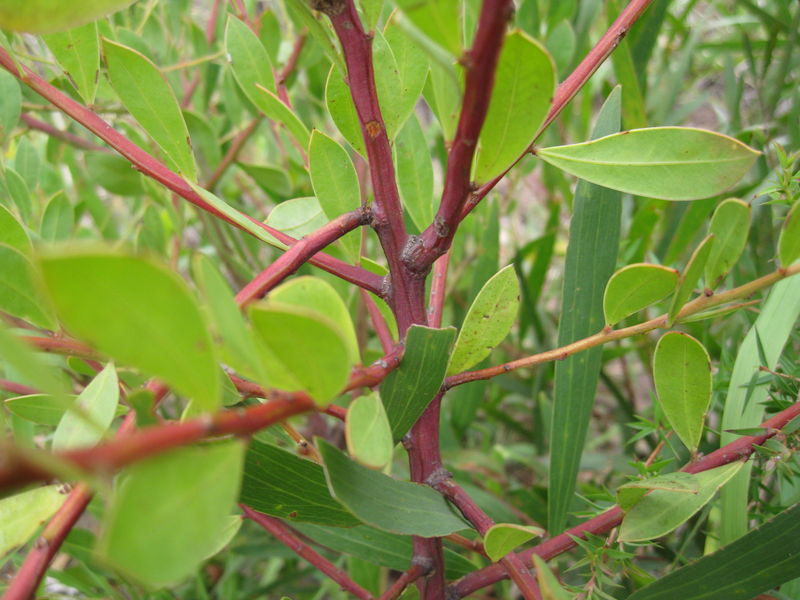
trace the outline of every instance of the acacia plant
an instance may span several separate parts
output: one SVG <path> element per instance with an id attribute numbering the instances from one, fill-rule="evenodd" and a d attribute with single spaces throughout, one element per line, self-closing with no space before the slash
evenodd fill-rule
<path id="1" fill-rule="evenodd" d="M 169 598 L 460 598 L 476 593 L 495 598 L 750 598 L 772 588 L 776 598 L 800 598 L 800 542 L 795 432 L 800 424 L 794 326 L 800 310 L 798 156 L 782 149 L 800 143 L 796 45 L 800 7 L 793 3 L 616 1 L 466 0 L 98 1 L 0 0 L 0 139 L 3 144 L 0 202 L 0 386 L 4 394 L 0 464 L 0 552 L 5 600 L 40 597 Z M 683 88 L 692 66 L 724 82 L 724 101 Z M 734 33 L 717 45 L 700 34 L 718 29 Z M 726 134 L 677 124 L 711 123 Z M 721 67 L 699 62 L 710 51 Z"/>

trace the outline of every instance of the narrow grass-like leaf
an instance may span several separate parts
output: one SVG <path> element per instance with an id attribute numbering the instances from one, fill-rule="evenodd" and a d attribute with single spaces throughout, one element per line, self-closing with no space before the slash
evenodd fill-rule
<path id="1" fill-rule="evenodd" d="M 548 52 L 538 43 L 521 31 L 514 31 L 506 36 L 499 59 L 489 109 L 479 137 L 472 179 L 480 183 L 490 180 L 510 166 L 532 141 L 547 114 L 556 84 L 555 66 Z"/>
<path id="2" fill-rule="evenodd" d="M 197 170 L 188 132 L 180 107 L 173 91 L 165 77 L 149 59 L 137 51 L 104 38 L 103 45 L 111 84 L 125 106 L 163 151 L 171 163 L 179 172 L 192 181 L 197 181 Z"/>
<path id="3" fill-rule="evenodd" d="M 444 378 L 448 362 L 450 346 L 455 335 L 455 329 L 435 329 L 414 325 L 407 332 L 404 355 L 401 364 L 384 379 L 380 387 L 380 392 L 392 430 L 394 442 L 400 440 L 417 420 L 438 391 Z"/>
<path id="4" fill-rule="evenodd" d="M 103 528 L 97 547 L 98 555 L 103 561 L 129 576 L 148 585 L 159 587 L 174 584 L 191 574 L 201 562 L 218 548 L 220 539 L 225 537 L 229 529 L 230 517 L 239 489 L 245 445 L 238 440 L 202 446 L 182 448 L 139 463 L 128 469 L 118 481 L 103 523 Z"/>
<path id="5" fill-rule="evenodd" d="M 256 104 L 264 113 L 267 117 L 276 122 L 284 125 L 297 142 L 301 148 L 308 148 L 310 139 L 310 133 L 305 125 L 293 111 L 279 99 L 277 95 L 260 84 L 256 84 L 257 91 L 256 98 Z"/>
<path id="6" fill-rule="evenodd" d="M 626 317 L 639 311 L 665 297 L 675 290 L 678 280 L 678 271 L 658 265 L 640 263 L 626 266 L 614 273 L 606 287 L 603 300 L 603 307 L 607 325 L 612 326 Z"/>
<path id="7" fill-rule="evenodd" d="M 72 405 L 58 424 L 53 436 L 52 449 L 58 451 L 81 447 L 91 446 L 100 441 L 114 418 L 119 398 L 119 390 L 117 374 L 113 363 L 109 363 L 84 389 L 77 397 Z"/>
<path id="8" fill-rule="evenodd" d="M 64 30 L 84 24 L 121 9 L 131 4 L 135 0 L 83 0 L 79 2 L 66 2 L 50 0 L 28 0 L 24 2 L 19 2 L 15 0 L 4 0 L 0 5 L 0 27 L 14 31 L 18 31 L 34 33 L 43 33 Z"/>
<path id="9" fill-rule="evenodd" d="M 714 212 L 709 227 L 709 233 L 715 236 L 713 245 L 705 267 L 705 275 L 706 287 L 713 289 L 717 286 L 739 258 L 747 242 L 750 225 L 750 206 L 741 200 L 734 198 L 729 198 L 721 203 Z"/>
<path id="10" fill-rule="evenodd" d="M 690 473 L 676 472 L 636 481 L 620 486 L 617 491 L 617 502 L 621 509 L 627 512 L 649 492 L 656 490 L 666 491 L 676 493 L 686 493 L 697 494 L 699 490 L 699 483 L 696 477 Z"/>
<path id="11" fill-rule="evenodd" d="M 88 105 L 93 105 L 99 81 L 100 53 L 98 32 L 96 22 L 88 24 L 61 32 L 43 36 L 45 42 L 72 84 L 74 85 L 84 102 Z"/>
<path id="12" fill-rule="evenodd" d="M 541 149 L 536 152 L 543 160 L 578 177 L 594 183 L 632 194 L 668 200 L 692 200 L 718 195 L 733 186 L 750 168 L 760 153 L 732 138 L 705 130 L 675 127 L 660 127 L 645 129 L 636 129 L 578 144 Z"/>
<path id="13" fill-rule="evenodd" d="M 66 498 L 65 494 L 59 491 L 62 485 L 52 485 L 32 489 L 9 497 L 0 499 L 0 558 L 13 548 L 23 545 L 31 538 L 38 528 L 54 514 L 63 503 Z"/>
<path id="14" fill-rule="evenodd" d="M 680 311 L 689 299 L 695 287 L 699 281 L 703 273 L 714 243 L 714 235 L 710 234 L 699 244 L 692 254 L 686 266 L 679 276 L 678 287 L 675 292 L 668 313 L 668 325 L 671 327 Z"/>
<path id="15" fill-rule="evenodd" d="M 382 401 L 376 392 L 359 397 L 352 401 L 348 407 L 346 421 L 346 438 L 348 451 L 353 458 L 360 463 L 370 468 L 381 469 L 391 460 L 394 446 L 391 428 Z"/>
<path id="16" fill-rule="evenodd" d="M 690 335 L 680 332 L 670 332 L 663 335 L 656 346 L 653 362 L 653 372 L 657 394 L 663 410 L 673 429 L 690 451 L 695 452 L 701 437 L 706 412 L 710 404 L 712 392 L 712 379 L 709 355 L 703 345 Z"/>
<path id="17" fill-rule="evenodd" d="M 396 533 L 426 537 L 440 537 L 469 527 L 448 504 L 442 496 L 428 486 L 399 480 L 362 466 L 351 460 L 342 452 L 327 442 L 319 439 L 319 447 L 324 463 L 326 477 L 331 494 L 364 522 L 386 531 Z M 368 495 L 363 490 L 370 490 Z"/>
<path id="18" fill-rule="evenodd" d="M 800 202 L 796 202 L 791 209 L 785 218 L 781 231 L 778 244 L 778 255 L 780 262 L 783 267 L 787 267 L 796 261 L 800 256 Z"/>
<path id="19" fill-rule="evenodd" d="M 489 558 L 493 561 L 497 561 L 507 554 L 534 537 L 543 535 L 544 531 L 541 528 L 507 523 L 499 523 L 492 526 L 486 533 L 483 540 L 484 549 Z"/>
<path id="20" fill-rule="evenodd" d="M 520 287 L 513 265 L 508 265 L 488 280 L 472 303 L 461 327 L 447 370 L 448 375 L 461 372 L 480 362 L 506 337 L 516 319 L 520 301 Z"/>
<path id="21" fill-rule="evenodd" d="M 206 412 L 218 408 L 220 395 L 219 371 L 208 331 L 199 309 L 186 284 L 176 275 L 163 266 L 149 260 L 125 255 L 115 251 L 74 248 L 44 256 L 40 262 L 46 286 L 57 312 L 71 333 L 122 363 L 141 369 L 144 373 L 160 377 L 179 392 L 193 398 Z"/>
<path id="22" fill-rule="evenodd" d="M 255 105 L 259 105 L 259 93 L 256 88 L 256 83 L 273 92 L 276 90 L 271 60 L 264 46 L 253 31 L 244 22 L 229 14 L 225 32 L 225 47 L 234 77 L 248 99 Z"/>
<path id="23" fill-rule="evenodd" d="M 687 520 L 709 502 L 718 489 L 728 481 L 740 470 L 744 463 L 738 461 L 733 463 L 694 475 L 698 485 L 698 493 L 676 493 L 671 490 L 655 490 L 646 495 L 627 512 L 620 528 L 619 540 L 627 542 L 644 541 L 658 538 L 672 531 Z"/>

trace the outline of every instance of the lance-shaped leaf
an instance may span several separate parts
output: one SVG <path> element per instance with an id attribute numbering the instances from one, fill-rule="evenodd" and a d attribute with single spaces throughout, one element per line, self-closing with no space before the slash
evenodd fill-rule
<path id="1" fill-rule="evenodd" d="M 553 61 L 548 52 L 538 43 L 521 31 L 514 31 L 506 36 L 499 59 L 489 108 L 485 122 L 480 132 L 473 174 L 473 178 L 477 183 L 489 181 L 510 166 L 528 147 L 545 118 L 556 86 L 556 76 Z"/>
<path id="2" fill-rule="evenodd" d="M 39 527 L 51 517 L 63 503 L 67 496 L 60 489 L 62 485 L 50 485 L 29 490 L 0 500 L 0 557 L 4 556 L 7 552 L 17 546 L 23 545 L 32 537 Z"/>
<path id="3" fill-rule="evenodd" d="M 392 140 L 413 112 L 426 81 L 428 70 L 428 60 L 424 50 L 409 37 L 393 19 L 387 24 L 383 35 L 376 31 L 373 41 L 373 54 L 376 71 L 376 81 L 383 117 L 386 123 L 388 137 Z"/>
<path id="4" fill-rule="evenodd" d="M 536 527 L 505 523 L 494 524 L 484 535 L 483 543 L 484 549 L 489 558 L 493 561 L 497 561 L 507 554 L 534 537 L 543 535 L 544 531 L 540 528 Z"/>
<path id="5" fill-rule="evenodd" d="M 260 84 L 256 84 L 257 91 L 256 98 L 256 104 L 264 113 L 267 117 L 276 122 L 284 125 L 297 142 L 303 148 L 307 148 L 310 140 L 310 134 L 306 126 L 292 110 L 292 109 L 282 102 L 278 96 L 270 90 Z"/>
<path id="6" fill-rule="evenodd" d="M 306 308 L 277 303 L 259 303 L 251 306 L 250 315 L 254 329 L 265 351 L 264 364 L 268 379 L 274 386 L 306 391 L 319 405 L 326 405 L 338 395 L 345 386 L 353 363 L 343 334 L 334 322 L 317 312 Z"/>
<path id="7" fill-rule="evenodd" d="M 513 265 L 509 265 L 490 278 L 480 291 L 470 307 L 458 336 L 447 371 L 448 375 L 464 371 L 482 360 L 506 337 L 516 319 L 520 301 L 520 292 L 519 283 Z"/>
<path id="8" fill-rule="evenodd" d="M 778 245 L 778 256 L 782 266 L 787 267 L 800 258 L 800 202 L 795 202 L 785 219 L 780 235 Z"/>
<path id="9" fill-rule="evenodd" d="M 179 172 L 192 181 L 197 179 L 196 166 L 187 128 L 178 102 L 168 81 L 155 65 L 144 55 L 126 46 L 104 39 L 103 44 L 111 84 L 125 107 L 159 146 L 167 157 L 169 161 Z"/>
<path id="10" fill-rule="evenodd" d="M 334 65 L 330 70 L 326 84 L 325 97 L 326 104 L 329 114 L 342 135 L 353 148 L 363 156 L 367 156 L 362 136 L 358 116 L 350 94 L 349 88 L 342 75 L 341 70 Z"/>
<path id="11" fill-rule="evenodd" d="M 370 468 L 381 469 L 391 461 L 394 446 L 391 428 L 382 401 L 376 392 L 359 397 L 352 401 L 348 407 L 346 419 L 346 438 L 348 451 L 353 458 L 360 463 Z"/>
<path id="12" fill-rule="evenodd" d="M 617 491 L 617 503 L 623 511 L 628 511 L 645 496 L 645 494 L 654 490 L 659 490 L 677 493 L 684 493 L 697 494 L 699 490 L 699 482 L 695 476 L 689 473 L 677 472 L 636 481 L 621 486 Z"/>
<path id="13" fill-rule="evenodd" d="M 543 160 L 580 178 L 601 185 L 632 194 L 668 200 L 694 200 L 721 194 L 735 184 L 750 168 L 760 153 L 733 138 L 701 129 L 674 127 L 655 128 L 631 130 L 592 141 L 571 145 L 540 149 L 537 153 Z"/>
<path id="14" fill-rule="evenodd" d="M 57 312 L 70 332 L 122 364 L 134 366 L 149 375 L 155 375 L 195 401 L 207 412 L 218 408 L 220 396 L 219 374 L 209 333 L 199 308 L 187 286 L 178 276 L 161 265 L 146 259 L 129 256 L 111 250 L 62 249 L 56 254 L 47 255 L 40 260 L 45 283 Z"/>
<path id="15" fill-rule="evenodd" d="M 743 462 L 735 462 L 718 468 L 696 474 L 698 489 L 696 494 L 675 493 L 670 490 L 655 490 L 643 497 L 626 515 L 621 525 L 619 539 L 628 542 L 651 540 L 667 534 L 686 521 L 704 506 L 713 496 L 742 466 Z"/>
<path id="16" fill-rule="evenodd" d="M 271 60 L 265 48 L 254 32 L 244 23 L 236 17 L 229 15 L 225 33 L 225 47 L 234 77 L 244 93 L 253 104 L 258 106 L 260 101 L 256 84 L 260 84 L 274 93 L 276 89 Z"/>
<path id="17" fill-rule="evenodd" d="M 684 567 L 671 572 L 664 577 L 648 585 L 629 596 L 629 600 L 671 600 L 676 597 L 685 600 L 750 600 L 759 594 L 800 576 L 800 505 L 796 504 L 719 551 L 701 558 Z"/>
<path id="18" fill-rule="evenodd" d="M 417 0 L 398 0 L 397 5 L 419 30 L 456 56 L 460 56 L 462 48 L 461 35 L 461 6 L 457 0 L 436 0 L 424 2 Z"/>
<path id="19" fill-rule="evenodd" d="M 398 480 L 363 466 L 351 460 L 342 452 L 327 442 L 319 439 L 319 448 L 323 459 L 328 486 L 333 496 L 364 522 L 383 530 L 402 534 L 426 537 L 440 537 L 469 527 L 442 496 L 428 486 Z"/>
<path id="20" fill-rule="evenodd" d="M 434 183 L 434 177 L 431 157 L 426 139 L 416 115 L 412 115 L 406 122 L 396 138 L 394 158 L 397 171 L 398 187 L 406 210 L 419 231 L 423 231 L 433 220 L 435 211 L 433 199 Z"/>
<path id="21" fill-rule="evenodd" d="M 114 418 L 119 398 L 118 378 L 113 363 L 109 363 L 83 390 L 58 424 L 53 437 L 52 448 L 55 451 L 94 445 L 102 439 L 105 432 Z"/>
<path id="22" fill-rule="evenodd" d="M 64 2 L 60 0 L 30 0 L 22 3 L 16 0 L 1 0 L 0 5 L 0 28 L 33 33 L 43 33 L 67 29 L 78 26 L 119 10 L 131 4 L 135 0 L 84 0 L 80 2 Z"/>
<path id="23" fill-rule="evenodd" d="M 714 212 L 709 227 L 709 233 L 715 236 L 713 245 L 705 267 L 705 276 L 706 286 L 711 289 L 715 288 L 738 260 L 747 242 L 750 225 L 750 205 L 736 198 L 729 198 L 721 203 Z"/>
<path id="24" fill-rule="evenodd" d="M 49 306 L 41 294 L 36 271 L 29 258 L 16 249 L 0 242 L 0 309 L 12 315 L 49 329 L 54 329 L 56 325 Z"/>
<path id="25" fill-rule="evenodd" d="M 97 554 L 103 561 L 129 576 L 151 586 L 164 586 L 176 583 L 191 574 L 199 564 L 219 547 L 220 540 L 229 536 L 230 518 L 239 490 L 245 446 L 240 440 L 179 449 L 136 464 L 127 470 L 118 481 L 103 523 L 103 529 L 97 544 Z"/>
<path id="26" fill-rule="evenodd" d="M 604 293 L 603 306 L 607 325 L 612 326 L 626 317 L 643 309 L 670 294 L 676 287 L 678 279 L 678 271 L 658 265 L 640 263 L 624 267 L 616 272 L 609 280 Z"/>
<path id="27" fill-rule="evenodd" d="M 99 80 L 100 53 L 97 23 L 90 23 L 85 25 L 57 33 L 44 36 L 44 40 L 70 81 L 74 85 L 84 102 L 89 105 L 93 104 Z"/>
<path id="28" fill-rule="evenodd" d="M 712 379 L 709 355 L 703 345 L 690 335 L 680 332 L 670 332 L 662 336 L 656 347 L 653 362 L 653 373 L 658 397 L 665 414 L 676 433 L 687 447 L 694 452 L 699 444 L 706 412 L 710 404 L 712 392 Z"/>
<path id="29" fill-rule="evenodd" d="M 710 234 L 700 243 L 691 256 L 685 268 L 679 277 L 678 287 L 675 292 L 668 313 L 668 325 L 671 326 L 674 322 L 677 316 L 690 297 L 696 285 L 700 279 L 703 273 L 707 262 L 711 253 L 714 242 L 714 235 Z"/>
<path id="30" fill-rule="evenodd" d="M 245 459 L 245 466 L 240 501 L 260 512 L 292 521 L 347 527 L 359 524 L 359 520 L 330 495 L 325 478 L 323 468 L 318 464 L 275 446 L 254 440 L 250 443 Z"/>
<path id="31" fill-rule="evenodd" d="M 445 375 L 449 357 L 449 350 L 455 335 L 454 329 L 434 329 L 415 325 L 408 329 L 405 344 L 405 350 L 401 364 L 384 379 L 380 387 L 380 392 L 392 430 L 394 442 L 400 440 L 416 421 L 439 390 Z"/>

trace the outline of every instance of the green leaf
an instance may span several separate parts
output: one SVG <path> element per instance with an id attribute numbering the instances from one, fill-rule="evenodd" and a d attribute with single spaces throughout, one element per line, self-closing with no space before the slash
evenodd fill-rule
<path id="1" fill-rule="evenodd" d="M 706 287 L 713 289 L 717 286 L 739 258 L 747 242 L 750 225 L 750 206 L 737 198 L 729 198 L 722 202 L 715 210 L 709 226 L 709 233 L 715 236 L 710 255 L 706 263 L 705 270 Z"/>
<path id="2" fill-rule="evenodd" d="M 349 88 L 343 77 L 339 68 L 333 65 L 328 75 L 325 93 L 325 100 L 328 111 L 337 128 L 350 145 L 360 154 L 366 158 L 366 153 L 357 112 L 351 98 Z"/>
<path id="3" fill-rule="evenodd" d="M 46 207 L 42 217 L 40 232 L 42 239 L 46 241 L 61 241 L 69 238 L 74 226 L 74 213 L 73 208 L 69 200 L 63 192 L 59 192 L 51 198 Z"/>
<path id="4" fill-rule="evenodd" d="M 288 375 L 303 390 L 309 393 L 316 403 L 322 406 L 326 405 L 340 393 L 346 384 L 353 362 L 349 357 L 348 345 L 339 327 L 331 320 L 317 312 L 306 308 L 271 302 L 254 304 L 250 309 L 250 317 L 259 340 L 274 360 L 264 365 L 269 379 L 275 381 L 276 387 L 284 387 L 277 382 L 283 382 Z"/>
<path id="5" fill-rule="evenodd" d="M 443 497 L 428 486 L 398 480 L 360 465 L 349 459 L 346 455 L 324 440 L 319 439 L 319 449 L 324 461 L 325 473 L 329 488 L 334 497 L 365 523 L 390 532 L 427 537 L 440 537 L 469 527 L 447 503 Z M 363 490 L 370 490 L 368 495 Z"/>
<path id="6" fill-rule="evenodd" d="M 277 95 L 257 82 L 256 87 L 258 91 L 256 95 L 256 104 L 267 117 L 276 122 L 284 125 L 295 139 L 301 148 L 308 148 L 310 139 L 310 134 L 306 126 L 294 112 L 285 104 L 280 99 Z"/>
<path id="7" fill-rule="evenodd" d="M 414 325 L 408 329 L 405 344 L 405 350 L 401 364 L 384 379 L 380 387 L 380 392 L 392 430 L 393 438 L 395 442 L 401 439 L 416 421 L 439 390 L 444 379 L 449 357 L 449 350 L 455 335 L 455 329 L 435 329 Z"/>
<path id="8" fill-rule="evenodd" d="M 678 286 L 674 294 L 668 313 L 668 325 L 672 326 L 678 314 L 689 299 L 704 270 L 712 250 L 714 242 L 714 235 L 710 234 L 699 244 L 692 254 L 685 268 L 679 277 Z"/>
<path id="9" fill-rule="evenodd" d="M 66 405 L 55 397 L 47 394 L 31 394 L 28 395 L 11 398 L 5 400 L 5 406 L 11 414 L 38 424 L 54 426 L 58 425 L 65 413 L 68 405 Z"/>
<path id="10" fill-rule="evenodd" d="M 9 333 L 4 326 L 0 323 L 0 359 L 15 370 L 19 375 L 21 383 L 34 385 L 45 393 L 55 396 L 59 402 L 66 399 L 66 387 L 64 382 L 58 375 L 58 371 L 42 362 L 29 346 Z"/>
<path id="11" fill-rule="evenodd" d="M 52 485 L 37 488 L 8 497 L 0 499 L 0 558 L 14 548 L 25 544 L 34 534 L 38 528 L 54 514 L 66 499 L 65 493 L 59 491 L 62 485 Z"/>
<path id="12" fill-rule="evenodd" d="M 17 219 L 6 207 L 0 205 L 0 244 L 4 244 L 26 256 L 30 256 L 32 252 L 32 246 L 29 237 L 21 223 Z"/>
<path id="13" fill-rule="evenodd" d="M 292 279 L 282 284 L 271 291 L 268 296 L 269 301 L 307 308 L 331 320 L 336 326 L 342 335 L 347 347 L 347 355 L 353 364 L 360 362 L 360 355 L 354 325 L 349 312 L 345 303 L 331 284 L 321 278 L 309 276 L 301 276 Z"/>
<path id="14" fill-rule="evenodd" d="M 14 316 L 24 319 L 48 329 L 56 329 L 56 324 L 49 307 L 41 296 L 37 273 L 29 259 L 19 251 L 3 243 L 0 243 L 0 309 Z"/>
<path id="15" fill-rule="evenodd" d="M 84 24 L 131 5 L 134 0 L 84 0 L 80 2 L 64 2 L 60 0 L 29 0 L 23 3 L 16 0 L 1 0 L 0 5 L 0 28 L 16 31 L 22 31 L 32 33 L 43 33 L 67 29 Z"/>
<path id="16" fill-rule="evenodd" d="M 668 200 L 692 200 L 718 195 L 733 186 L 750 168 L 760 153 L 732 138 L 705 130 L 675 127 L 660 127 L 645 129 L 637 129 L 607 136 L 594 141 L 571 145 L 539 149 L 536 154 L 547 162 L 576 176 L 594 183 L 632 194 Z"/>
<path id="17" fill-rule="evenodd" d="M 373 41 L 373 55 L 375 63 L 379 99 L 389 138 L 394 139 L 398 132 L 412 114 L 427 79 L 428 61 L 424 50 L 409 37 L 395 21 L 389 21 L 382 35 L 376 31 Z"/>
<path id="18" fill-rule="evenodd" d="M 563 346 L 594 334 L 603 327 L 603 292 L 616 264 L 619 243 L 622 200 L 621 193 L 580 180 L 576 187 L 566 255 L 558 335 L 558 346 Z M 566 525 L 566 518 L 572 501 L 595 396 L 602 358 L 602 348 L 598 347 L 581 352 L 555 363 L 555 389 L 551 431 L 548 506 L 548 527 L 552 535 L 561 532 Z M 621 88 L 617 87 L 608 96 L 598 116 L 592 135 L 598 137 L 616 132 L 620 126 Z"/>
<path id="19" fill-rule="evenodd" d="M 782 267 L 788 267 L 800 257 L 800 202 L 795 202 L 791 209 L 785 218 L 781 231 L 778 244 L 778 256 Z"/>
<path id="20" fill-rule="evenodd" d="M 292 186 L 291 182 L 285 170 L 276 166 L 255 164 L 248 164 L 239 162 L 238 166 L 242 168 L 260 187 L 270 194 L 282 200 L 290 197 Z"/>
<path id="21" fill-rule="evenodd" d="M 270 226 L 296 238 L 300 238 L 317 230 L 328 222 L 316 197 L 312 196 L 292 199 L 282 202 L 272 209 L 266 222 Z"/>
<path id="22" fill-rule="evenodd" d="M 99 81 L 100 55 L 98 32 L 96 22 L 88 24 L 61 32 L 42 36 L 45 42 L 68 78 L 80 95 L 86 105 L 93 105 Z"/>
<path id="23" fill-rule="evenodd" d="M 260 512 L 295 522 L 305 522 L 342 527 L 357 525 L 361 522 L 330 495 L 322 466 L 278 447 L 252 440 L 247 451 L 240 501 Z"/>
<path id="24" fill-rule="evenodd" d="M 149 59 L 140 53 L 123 45 L 104 39 L 103 44 L 111 85 L 126 108 L 164 152 L 172 166 L 192 182 L 197 180 L 197 171 L 188 132 L 180 107 L 173 91 L 165 77 Z"/>
<path id="25" fill-rule="evenodd" d="M 66 326 L 72 333 L 123 364 L 131 365 L 161 379 L 195 401 L 206 411 L 213 411 L 219 406 L 220 394 L 219 374 L 210 336 L 199 309 L 186 284 L 175 274 L 163 266 L 146 259 L 129 256 L 114 251 L 62 248 L 58 253 L 44 256 L 40 261 L 45 282 L 57 311 Z"/>
<path id="26" fill-rule="evenodd" d="M 228 58 L 230 62 L 234 77 L 246 96 L 254 105 L 259 106 L 260 99 L 256 86 L 258 83 L 272 92 L 276 92 L 276 87 L 270 58 L 265 48 L 254 32 L 244 22 L 229 14 L 225 32 L 225 46 Z"/>
<path id="27" fill-rule="evenodd" d="M 472 179 L 479 183 L 491 180 L 513 164 L 532 142 L 547 114 L 556 85 L 556 73 L 552 58 L 540 44 L 521 31 L 517 30 L 507 35 L 499 58 L 489 109 L 479 137 Z"/>
<path id="28" fill-rule="evenodd" d="M 19 82 L 12 74 L 4 69 L 0 69 L 0 140 L 4 140 L 16 126 L 20 118 L 22 98 Z"/>
<path id="29" fill-rule="evenodd" d="M 706 350 L 702 344 L 690 335 L 680 332 L 669 332 L 662 336 L 656 347 L 653 362 L 653 373 L 658 397 L 665 414 L 676 433 L 691 452 L 695 452 L 701 438 L 705 416 L 711 402 L 712 382 L 710 359 Z"/>
<path id="30" fill-rule="evenodd" d="M 346 438 L 348 451 L 355 460 L 368 467 L 376 469 L 381 469 L 387 465 L 392 457 L 394 445 L 392 437 L 392 433 L 386 413 L 379 395 L 375 392 L 359 397 L 352 401 L 348 407 L 346 419 Z"/>
<path id="31" fill-rule="evenodd" d="M 90 175 L 93 182 L 114 194 L 125 196 L 140 195 L 144 193 L 143 179 L 140 173 L 133 169 L 129 161 L 120 156 L 113 154 L 96 152 L 98 153 L 87 153 L 85 159 L 87 171 Z"/>
<path id="32" fill-rule="evenodd" d="M 427 36 L 456 56 L 460 56 L 462 51 L 461 32 L 460 3 L 456 0 L 434 0 L 423 2 L 416 0 L 399 0 L 395 3 L 405 14 L 413 24 Z"/>
<path id="33" fill-rule="evenodd" d="M 238 494 L 245 448 L 243 442 L 232 441 L 193 447 L 182 448 L 136 464 L 125 472 L 118 481 L 103 523 L 103 529 L 97 544 L 98 555 L 103 561 L 129 576 L 151 586 L 160 587 L 177 583 L 192 573 L 202 561 L 219 547 L 219 539 L 225 537 L 230 527 L 230 515 Z"/>
<path id="34" fill-rule="evenodd" d="M 572 600 L 575 596 L 564 590 L 557 578 L 552 572 L 542 558 L 535 553 L 533 556 L 533 563 L 536 570 L 536 576 L 542 596 L 542 600 Z"/>
<path id="35" fill-rule="evenodd" d="M 607 325 L 612 326 L 626 317 L 643 309 L 670 294 L 677 286 L 678 274 L 676 270 L 661 266 L 643 263 L 625 266 L 613 274 L 606 287 L 603 300 L 603 307 Z"/>
<path id="36" fill-rule="evenodd" d="M 360 186 L 353 162 L 345 149 L 336 142 L 318 130 L 313 130 L 309 150 L 309 169 L 315 194 L 324 213 L 329 221 L 343 214 L 358 209 L 361 203 Z M 361 232 L 357 230 L 343 237 L 341 241 L 350 259 L 356 261 L 360 255 Z"/>
<path id="37" fill-rule="evenodd" d="M 617 502 L 621 509 L 627 512 L 635 505 L 649 492 L 653 490 L 660 490 L 675 493 L 686 493 L 697 494 L 699 490 L 699 483 L 696 477 L 690 473 L 675 472 L 625 484 L 619 487 L 617 491 Z"/>
<path id="38" fill-rule="evenodd" d="M 520 301 L 520 288 L 513 265 L 508 265 L 489 279 L 475 298 L 467 313 L 455 344 L 447 371 L 448 375 L 461 372 L 475 365 L 488 355 L 507 335 L 516 319 Z"/>
<path id="39" fill-rule="evenodd" d="M 119 387 L 117 375 L 113 363 L 109 363 L 84 389 L 77 397 L 72 405 L 58 424 L 54 433 L 51 447 L 53 451 L 59 451 L 82 447 L 92 446 L 101 440 L 114 418 L 119 398 Z"/>
<path id="40" fill-rule="evenodd" d="M 762 592 L 766 592 L 800 575 L 800 505 L 796 504 L 731 544 L 712 554 L 704 556 L 684 567 L 673 571 L 629 596 L 629 600 L 671 600 L 678 597 L 684 600 L 750 600 Z"/>
<path id="41" fill-rule="evenodd" d="M 496 562 L 519 546 L 533 538 L 545 534 L 541 528 L 507 523 L 494 524 L 484 535 L 483 543 L 484 549 L 491 560 Z"/>
<path id="42" fill-rule="evenodd" d="M 695 474 L 699 491 L 695 494 L 675 493 L 671 490 L 654 490 L 642 498 L 624 517 L 620 530 L 619 540 L 626 542 L 644 541 L 658 538 L 672 531 L 687 520 L 703 507 L 722 486 L 743 466 L 743 462 L 735 462 L 724 466 Z"/>
<path id="43" fill-rule="evenodd" d="M 433 194 L 434 190 L 434 178 L 432 161 L 425 136 L 416 116 L 412 114 L 398 134 L 394 144 L 395 151 L 394 155 L 399 189 L 404 206 L 419 231 L 423 231 L 433 220 L 435 211 Z"/>
<path id="44" fill-rule="evenodd" d="M 457 126 L 462 99 L 462 90 L 455 69 L 449 66 L 445 67 L 434 61 L 430 63 L 429 81 L 430 85 L 426 88 L 425 97 L 438 118 L 446 143 L 451 142 L 454 138 Z"/>

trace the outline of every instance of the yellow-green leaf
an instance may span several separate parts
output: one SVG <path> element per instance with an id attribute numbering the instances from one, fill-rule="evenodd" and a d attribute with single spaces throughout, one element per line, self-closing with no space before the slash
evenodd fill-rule
<path id="1" fill-rule="evenodd" d="M 382 402 L 378 394 L 374 392 L 360 397 L 352 401 L 348 407 L 346 419 L 346 440 L 349 453 L 357 461 L 365 466 L 376 469 L 382 469 L 391 460 L 394 446 L 390 425 Z"/>
<path id="2" fill-rule="evenodd" d="M 673 269 L 657 265 L 641 263 L 625 266 L 616 272 L 609 280 L 606 286 L 603 302 L 604 313 L 607 325 L 612 326 L 628 316 L 654 303 L 670 294 L 676 287 L 678 279 L 678 272 Z"/>
<path id="3" fill-rule="evenodd" d="M 43 33 L 67 29 L 78 26 L 119 10 L 133 3 L 134 0 L 81 0 L 81 2 L 69 2 L 61 0 L 0 0 L 0 28 L 33 33 Z"/>
<path id="4" fill-rule="evenodd" d="M 748 236 L 750 224 L 750 206 L 738 198 L 728 198 L 717 207 L 712 216 L 709 228 L 709 233 L 714 235 L 715 239 L 705 267 L 705 274 L 706 286 L 710 289 L 714 289 L 735 264 L 745 247 Z"/>
<path id="5" fill-rule="evenodd" d="M 493 561 L 497 561 L 516 548 L 534 537 L 543 535 L 544 531 L 540 528 L 536 527 L 505 523 L 500 523 L 492 526 L 486 533 L 483 541 L 484 549 L 489 557 Z"/>

